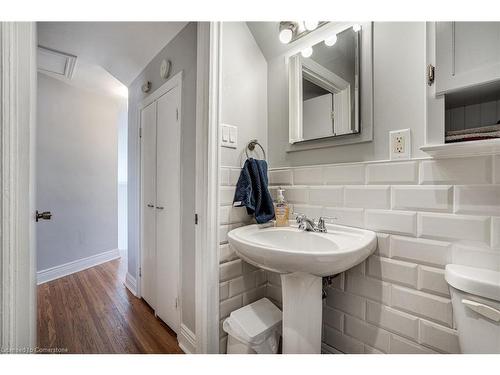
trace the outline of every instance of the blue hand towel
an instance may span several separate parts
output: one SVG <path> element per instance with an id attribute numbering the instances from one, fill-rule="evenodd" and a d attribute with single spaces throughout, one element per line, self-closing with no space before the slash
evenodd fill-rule
<path id="1" fill-rule="evenodd" d="M 268 189 L 267 164 L 265 160 L 257 160 L 249 157 L 245 162 L 240 174 L 237 184 L 235 194 L 233 201 L 233 206 L 238 207 L 245 206 L 249 215 L 254 215 L 257 223 L 262 224 L 268 222 L 275 217 L 273 201 Z"/>

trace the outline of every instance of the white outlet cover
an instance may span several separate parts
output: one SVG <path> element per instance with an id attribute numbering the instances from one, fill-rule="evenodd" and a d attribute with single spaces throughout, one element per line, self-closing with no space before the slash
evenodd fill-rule
<path id="1" fill-rule="evenodd" d="M 390 160 L 394 160 L 411 159 L 411 133 L 410 129 L 401 129 L 403 130 L 389 131 L 389 146 Z"/>

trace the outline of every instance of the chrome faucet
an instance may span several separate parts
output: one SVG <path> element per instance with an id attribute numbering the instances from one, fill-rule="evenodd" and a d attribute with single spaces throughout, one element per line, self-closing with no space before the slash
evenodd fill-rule
<path id="1" fill-rule="evenodd" d="M 327 229 L 325 223 L 325 219 L 334 220 L 338 219 L 335 217 L 331 217 L 321 216 L 318 221 L 318 223 L 316 226 L 315 220 L 309 218 L 304 214 L 297 213 L 296 221 L 299 225 L 299 229 L 305 231 L 310 231 L 314 232 L 327 233 Z"/>
<path id="2" fill-rule="evenodd" d="M 310 219 L 304 214 L 298 214 L 296 218 L 296 221 L 299 225 L 299 229 L 305 231 L 313 231 L 315 232 L 317 228 L 314 219 Z"/>

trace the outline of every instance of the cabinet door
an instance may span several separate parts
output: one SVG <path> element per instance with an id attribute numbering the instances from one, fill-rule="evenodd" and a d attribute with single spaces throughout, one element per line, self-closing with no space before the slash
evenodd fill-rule
<path id="1" fill-rule="evenodd" d="M 155 210 L 156 202 L 156 103 L 152 103 L 141 111 L 141 126 L 142 130 L 141 147 L 141 218 L 142 234 L 141 287 L 141 296 L 154 310 L 156 307 L 156 208 Z"/>
<path id="2" fill-rule="evenodd" d="M 436 22 L 436 93 L 441 94 L 480 84 L 485 84 L 500 79 L 500 22 Z"/>
<path id="3" fill-rule="evenodd" d="M 171 329 L 178 333 L 180 328 L 180 317 L 178 305 L 178 293 L 180 241 L 180 130 L 178 118 L 178 111 L 180 100 L 180 87 L 177 86 L 162 96 L 157 102 L 157 234 L 157 304 L 156 313 Z M 184 199 L 194 199 L 194 197 L 187 197 Z"/>

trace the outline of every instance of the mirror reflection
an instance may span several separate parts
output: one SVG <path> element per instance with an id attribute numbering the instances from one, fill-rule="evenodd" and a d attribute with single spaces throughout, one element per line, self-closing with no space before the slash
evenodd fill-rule
<path id="1" fill-rule="evenodd" d="M 290 57 L 289 65 L 290 69 L 290 99 L 298 108 L 299 118 L 296 124 L 290 123 L 297 128 L 290 131 L 290 143 L 343 135 L 359 133 L 359 38 L 360 30 L 356 31 L 350 26 L 348 29 L 333 35 L 324 41 L 305 49 L 300 53 Z"/>

